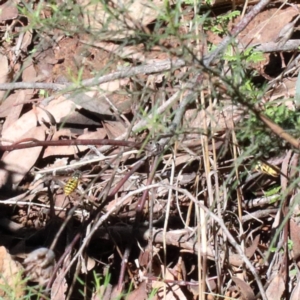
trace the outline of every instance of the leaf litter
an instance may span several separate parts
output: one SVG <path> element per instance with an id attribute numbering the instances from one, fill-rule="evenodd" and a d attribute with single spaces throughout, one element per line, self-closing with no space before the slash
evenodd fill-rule
<path id="1" fill-rule="evenodd" d="M 127 293 L 128 298 L 146 299 L 154 290 L 154 299 L 219 299 L 292 299 L 296 299 L 299 288 L 297 265 L 299 257 L 298 221 L 298 153 L 281 135 L 280 146 L 272 145 L 267 154 L 255 146 L 260 136 L 260 127 L 242 127 L 253 120 L 252 111 L 258 116 L 267 111 L 268 103 L 283 110 L 296 111 L 293 100 L 297 75 L 296 41 L 299 33 L 296 20 L 291 38 L 277 50 L 275 41 L 281 29 L 297 17 L 299 8 L 292 0 L 283 5 L 279 0 L 261 10 L 241 33 L 234 48 L 235 54 L 248 47 L 265 49 L 272 46 L 275 50 L 265 50 L 260 61 L 247 62 L 247 69 L 253 71 L 253 81 L 247 85 L 267 86 L 268 90 L 253 105 L 237 96 L 247 96 L 242 82 L 237 82 L 228 60 L 223 64 L 221 59 L 206 68 L 199 60 L 199 38 L 192 33 L 201 31 L 202 55 L 209 55 L 205 40 L 217 47 L 224 38 L 221 23 L 207 31 L 205 18 L 218 22 L 233 9 L 223 3 L 222 12 L 217 2 L 196 12 L 188 0 L 181 5 L 170 3 L 171 12 L 180 9 L 182 18 L 176 36 L 169 26 L 173 20 L 163 2 L 134 1 L 128 12 L 118 3 L 110 3 L 111 15 L 105 6 L 87 1 L 75 1 L 73 11 L 81 22 L 66 22 L 56 14 L 70 11 L 70 2 L 59 2 L 53 6 L 40 2 L 7 1 L 1 4 L 0 22 L 2 33 L 0 85 L 7 83 L 30 83 L 30 89 L 1 88 L 1 167 L 0 171 L 1 207 L 0 223 L 2 240 L 0 262 L 15 264 L 13 274 L 4 273 L 0 288 L 2 297 L 9 297 L 4 287 L 7 282 L 19 298 L 30 290 L 29 281 L 37 283 L 36 293 L 41 290 L 45 299 L 78 299 L 84 290 L 88 299 L 110 299 Z M 243 17 L 237 16 L 226 25 L 229 32 L 239 26 Z M 15 286 L 10 282 L 18 272 L 23 273 L 22 285 Z M 263 130 L 275 141 L 276 132 L 271 125 Z M 121 72 L 100 84 L 96 80 L 115 72 Z M 173 62 L 161 72 L 153 68 L 167 62 Z M 49 83 L 49 89 L 39 89 L 34 83 Z M 269 176 L 268 167 L 278 170 L 278 176 Z M 64 186 L 68 181 L 73 184 L 67 196 Z M 125 10 L 122 18 L 110 19 L 121 10 Z M 38 13 L 40 24 L 34 24 L 34 12 Z M 268 145 L 268 137 L 262 137 L 262 144 Z M 237 2 L 237 9 L 242 13 L 243 5 Z M 52 83 L 66 88 L 58 91 Z M 296 48 L 284 52 L 281 47 Z M 249 3 L 249 15 L 254 4 Z M 255 168 L 258 162 L 265 168 Z M 85 80 L 96 83 L 87 85 Z"/>

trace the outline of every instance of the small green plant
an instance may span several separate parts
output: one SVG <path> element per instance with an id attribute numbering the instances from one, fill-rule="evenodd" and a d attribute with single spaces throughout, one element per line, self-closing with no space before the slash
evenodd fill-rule
<path id="1" fill-rule="evenodd" d="M 82 79 L 84 68 L 85 67 L 80 67 L 78 70 L 77 77 L 75 73 L 74 75 L 71 69 L 68 69 L 68 75 L 70 79 L 74 86 L 78 87 L 79 89 L 82 85 Z"/>
<path id="2" fill-rule="evenodd" d="M 97 274 L 94 270 L 93 274 L 94 280 L 94 292 L 93 292 L 99 299 L 103 299 L 105 292 L 109 284 L 111 277 L 110 273 L 107 273 L 105 277 L 101 276 L 103 275 Z"/>
<path id="3" fill-rule="evenodd" d="M 160 288 L 154 288 L 156 289 L 152 289 L 148 297 L 148 300 L 154 299 L 154 298 L 156 295 L 159 289 Z"/>
<path id="4" fill-rule="evenodd" d="M 296 268 L 294 268 L 289 271 L 289 276 L 292 277 L 297 275 L 298 273 L 298 269 Z"/>
<path id="5" fill-rule="evenodd" d="M 271 153 L 279 153 L 287 147 L 286 141 L 280 138 L 268 128 L 264 124 L 254 113 L 250 112 L 249 117 L 244 119 L 238 124 L 237 128 L 237 138 L 240 145 L 248 146 L 254 143 L 258 147 L 260 154 L 265 157 L 269 157 Z M 266 104 L 264 112 L 266 116 L 273 120 L 277 124 L 283 128 L 283 129 L 292 134 L 296 137 L 299 136 L 300 129 L 299 112 L 290 110 L 283 104 L 277 106 L 273 104 Z"/>
<path id="6" fill-rule="evenodd" d="M 246 66 L 250 64 L 260 62 L 264 60 L 263 53 L 259 51 L 257 51 L 253 48 L 250 47 L 238 54 L 236 53 L 233 54 L 228 51 L 227 51 L 223 57 L 226 61 L 234 62 L 235 61 L 242 61 L 245 67 Z"/>
<path id="7" fill-rule="evenodd" d="M 220 35 L 224 35 L 228 33 L 228 28 L 229 22 L 233 20 L 235 18 L 240 15 L 240 11 L 233 11 L 223 15 L 218 16 L 215 18 L 207 18 L 204 23 L 203 26 L 204 30 L 208 30 L 211 31 L 216 34 Z"/>
<path id="8" fill-rule="evenodd" d="M 29 300 L 34 299 L 31 297 L 41 297 L 46 300 L 50 299 L 48 298 L 40 285 L 33 286 L 29 286 L 28 284 L 29 278 L 27 277 L 23 278 L 23 272 L 20 272 L 11 276 L 9 280 L 4 278 L 3 276 L 0 276 L 1 281 L 0 286 L 0 299 L 13 300 L 19 299 L 22 300 Z"/>
<path id="9" fill-rule="evenodd" d="M 28 19 L 28 26 L 24 28 L 25 31 L 30 30 L 34 30 L 40 33 L 48 33 L 49 29 L 53 29 L 58 28 L 67 34 L 75 34 L 73 33 L 78 32 L 83 29 L 78 22 L 78 20 L 81 16 L 81 9 L 79 5 L 72 4 L 68 3 L 61 4 L 59 5 L 54 2 L 50 3 L 46 3 L 43 1 L 39 2 L 35 7 L 32 3 L 26 3 L 23 1 L 18 7 L 20 14 L 24 16 Z M 52 16 L 45 18 L 43 12 L 46 11 Z"/>
<path id="10" fill-rule="evenodd" d="M 272 197 L 270 196 L 276 195 L 280 192 L 281 188 L 281 186 L 277 186 L 277 187 L 272 188 L 264 192 L 265 196 L 268 197 Z M 280 198 L 280 197 L 279 195 L 277 199 L 277 197 L 273 199 L 272 200 L 270 203 L 271 204 L 276 203 Z"/>
<path id="11" fill-rule="evenodd" d="M 293 250 L 293 241 L 290 239 L 288 239 L 288 250 L 291 251 Z"/>
<path id="12" fill-rule="evenodd" d="M 278 249 L 277 247 L 272 247 L 268 250 L 272 253 L 275 253 L 279 251 L 280 253 L 284 253 L 285 251 L 286 250 L 282 247 Z M 288 242 L 288 250 L 291 251 L 293 247 L 293 241 L 289 239 Z"/>

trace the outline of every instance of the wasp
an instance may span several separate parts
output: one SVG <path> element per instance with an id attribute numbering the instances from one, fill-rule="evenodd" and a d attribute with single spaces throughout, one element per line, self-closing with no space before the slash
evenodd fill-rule
<path id="1" fill-rule="evenodd" d="M 280 169 L 277 167 L 273 165 L 267 164 L 261 161 L 257 161 L 259 162 L 255 165 L 254 170 L 264 173 L 273 177 L 278 177 L 280 174 Z"/>
<path id="2" fill-rule="evenodd" d="M 77 187 L 78 186 L 81 175 L 81 172 L 77 171 L 75 171 L 72 176 L 67 182 L 64 187 L 64 192 L 65 196 L 69 196 Z"/>

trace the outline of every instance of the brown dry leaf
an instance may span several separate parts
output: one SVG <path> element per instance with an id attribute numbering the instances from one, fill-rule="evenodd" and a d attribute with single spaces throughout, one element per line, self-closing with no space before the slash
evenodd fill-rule
<path id="1" fill-rule="evenodd" d="M 102 48 L 103 49 L 109 52 L 111 52 L 117 55 L 122 58 L 130 59 L 135 60 L 142 62 L 144 62 L 146 58 L 145 59 L 144 49 L 143 45 L 131 46 L 124 46 L 109 42 L 98 42 L 94 43 L 93 42 L 93 46 Z"/>
<path id="2" fill-rule="evenodd" d="M 136 1 L 128 0 L 123 0 L 122 3 L 115 1 L 114 1 L 117 6 L 120 5 L 128 8 L 129 15 L 131 19 L 144 26 L 148 25 L 150 23 L 155 20 L 161 11 L 164 7 L 164 4 L 162 0 L 155 0 L 150 2 L 146 0 L 134 0 Z M 172 0 L 171 2 L 170 0 L 170 6 L 171 4 Z"/>
<path id="3" fill-rule="evenodd" d="M 51 39 L 47 38 L 44 36 L 40 41 L 36 48 L 37 50 L 33 55 L 35 63 L 35 68 L 37 72 L 37 77 L 36 81 L 43 81 L 48 78 L 52 76 L 53 66 L 58 63 L 58 61 L 55 57 L 54 51 L 53 48 L 53 42 Z"/>
<path id="4" fill-rule="evenodd" d="M 187 298 L 186 297 L 182 291 L 179 285 L 168 282 L 168 284 L 167 284 L 162 281 L 153 281 L 152 283 L 152 287 L 156 289 L 157 288 L 158 290 L 156 295 L 158 299 L 171 300 L 175 299 L 179 299 L 183 300 Z M 168 280 L 175 280 L 174 277 L 171 272 L 167 269 L 165 279 Z M 164 295 L 164 287 L 166 290 L 166 294 L 164 298 Z M 162 272 L 164 268 L 162 265 Z"/>
<path id="5" fill-rule="evenodd" d="M 297 278 L 297 282 L 291 294 L 290 299 L 291 300 L 299 300 L 300 298 L 300 284 L 299 275 Z"/>
<path id="6" fill-rule="evenodd" d="M 0 187 L 6 186 L 9 188 L 6 184 L 18 184 L 22 180 L 25 175 L 32 167 L 36 161 L 40 154 L 42 147 L 33 147 L 33 148 L 14 150 L 10 152 L 2 159 L 2 163 L 4 164 L 4 168 L 0 170 Z M 39 140 L 44 140 L 45 136 L 44 130 L 40 127 L 32 128 L 20 138 L 35 138 Z"/>
<path id="7" fill-rule="evenodd" d="M 22 75 L 22 81 L 25 82 L 35 82 L 37 78 L 37 73 L 34 67 L 33 62 L 31 57 L 28 57 L 24 63 Z"/>
<path id="8" fill-rule="evenodd" d="M 186 153 L 179 153 L 176 155 L 175 162 L 175 166 L 178 166 L 182 164 L 190 163 L 195 160 L 195 156 L 190 155 L 192 154 Z"/>
<path id="9" fill-rule="evenodd" d="M 57 275 L 53 283 L 51 290 L 51 300 L 61 300 L 65 299 L 65 297 L 67 289 L 68 286 L 65 278 L 63 275 L 64 272 L 60 269 L 59 270 L 57 273 Z"/>
<path id="10" fill-rule="evenodd" d="M 268 101 L 272 102 L 273 101 L 279 98 L 283 97 L 287 98 L 291 98 L 295 96 L 295 92 L 296 88 L 297 77 L 294 77 L 290 78 L 283 78 L 281 82 L 271 90 L 267 92 L 265 96 L 270 99 Z"/>
<path id="11" fill-rule="evenodd" d="M 95 113 L 108 115 L 112 115 L 109 104 L 107 102 L 104 97 L 99 97 L 97 96 L 98 92 L 92 91 L 90 92 L 84 93 L 80 93 L 74 96 L 70 96 L 69 99 L 75 103 L 76 105 L 80 105 L 80 107 L 82 107 L 87 110 Z"/>
<path id="12" fill-rule="evenodd" d="M 33 110 L 31 110 L 23 115 L 15 122 L 10 126 L 4 130 L 2 132 L 2 136 L 3 144 L 5 145 L 9 145 L 14 142 L 16 142 L 20 140 L 22 136 L 24 136 L 27 131 L 31 129 L 36 127 L 37 120 Z"/>
<path id="13" fill-rule="evenodd" d="M 65 208 L 69 206 L 70 205 L 74 205 L 72 204 L 74 203 L 70 204 L 70 198 L 65 196 L 65 194 L 63 193 L 59 194 L 58 194 L 55 199 L 55 207 L 60 208 Z M 56 214 L 60 217 L 58 218 L 65 218 L 67 214 L 66 210 L 56 210 Z"/>
<path id="14" fill-rule="evenodd" d="M 169 54 L 162 52 L 160 47 L 155 46 L 150 49 L 152 50 L 147 52 L 142 44 L 134 46 L 126 46 L 117 44 L 110 42 L 99 42 L 101 43 L 95 42 L 97 43 L 93 43 L 93 46 L 98 47 L 107 51 L 113 53 L 123 59 L 128 59 L 141 62 L 148 64 L 154 63 L 169 58 Z M 158 83 L 162 83 L 162 78 L 166 75 L 161 74 L 156 76 L 159 78 L 154 82 Z M 85 41 L 81 41 L 85 44 L 89 43 Z"/>
<path id="15" fill-rule="evenodd" d="M 55 263 L 55 253 L 51 250 L 47 248 L 39 248 L 29 253 L 27 257 L 24 261 L 24 265 L 26 265 L 25 273 L 29 276 L 31 281 L 37 282 L 42 286 L 46 285 L 49 279 L 52 275 Z"/>
<path id="16" fill-rule="evenodd" d="M 25 34 L 22 41 L 21 50 L 24 50 L 22 51 L 27 52 L 27 50 L 28 46 L 32 43 L 32 39 L 33 33 L 32 35 L 32 30 L 28 30 L 30 29 L 26 30 Z"/>
<path id="17" fill-rule="evenodd" d="M 117 205 L 118 205 L 119 202 L 121 198 L 120 197 L 118 198 L 113 200 L 109 202 L 110 203 L 106 206 L 106 210 L 109 211 L 115 207 Z M 123 206 L 127 205 L 131 203 L 133 199 L 133 197 L 129 197 L 126 199 L 127 200 L 123 202 Z"/>
<path id="18" fill-rule="evenodd" d="M 18 96 L 18 92 L 14 92 L 16 93 L 12 93 L 1 103 L 0 108 L 0 118 L 5 118 L 9 113 L 17 99 L 16 99 Z"/>
<path id="19" fill-rule="evenodd" d="M 31 129 L 36 127 L 37 120 L 41 120 L 43 119 L 48 120 L 48 117 L 45 111 L 41 109 L 32 110 L 24 114 L 13 124 L 5 130 L 2 133 L 3 144 L 11 144 L 6 141 L 14 142 L 19 141 L 24 134 Z M 73 102 L 65 99 L 66 98 L 62 96 L 57 99 L 53 101 L 45 108 L 49 113 L 53 115 L 57 123 L 61 122 L 63 118 L 71 114 L 74 109 L 75 111 L 75 106 Z"/>
<path id="20" fill-rule="evenodd" d="M 82 107 L 78 105 L 74 105 L 73 101 L 67 99 L 63 96 L 62 96 L 57 99 L 53 101 L 52 101 L 44 108 L 48 111 L 53 115 L 57 123 L 63 122 L 63 121 L 65 117 L 70 115 L 75 109 L 79 109 Z"/>
<path id="21" fill-rule="evenodd" d="M 113 97 L 108 97 L 105 92 L 109 89 L 112 91 L 121 87 L 121 82 L 111 82 L 111 85 L 107 85 L 104 90 L 100 97 L 98 92 L 92 91 L 85 93 L 80 93 L 74 96 L 68 98 L 78 105 L 88 111 L 102 115 L 105 117 L 105 115 L 109 116 L 113 115 L 111 106 L 115 106 L 115 107 L 123 112 L 122 107 L 124 106 L 123 101 L 115 103 Z"/>
<path id="22" fill-rule="evenodd" d="M 267 299 L 278 300 L 280 300 L 283 293 L 285 289 L 285 285 L 283 277 L 281 275 L 277 274 L 272 280 L 270 284 L 267 289 L 266 293 Z"/>
<path id="23" fill-rule="evenodd" d="M 109 138 L 110 139 L 114 139 L 120 136 L 126 132 L 126 128 L 123 123 L 116 121 L 115 122 L 111 121 L 105 121 L 104 123 L 103 121 L 103 126 L 105 129 Z"/>
<path id="24" fill-rule="evenodd" d="M 78 153 L 77 148 L 76 146 L 50 146 L 45 149 L 43 157 L 44 158 L 51 156 L 58 155 L 73 155 L 77 153 Z M 70 129 L 64 128 L 62 128 L 55 132 L 54 133 L 52 137 L 52 141 L 57 141 L 61 139 L 62 137 L 66 138 L 68 137 L 71 141 L 72 135 Z"/>
<path id="25" fill-rule="evenodd" d="M 101 83 L 101 84 L 97 86 L 97 90 L 101 90 L 104 95 L 104 93 L 107 95 L 114 91 L 121 89 L 122 87 L 127 85 L 130 81 L 128 78 L 124 78 L 126 79 L 121 79 L 112 81 L 105 83 Z"/>
<path id="26" fill-rule="evenodd" d="M 81 262 L 82 260 L 81 267 L 81 273 L 84 274 L 88 274 L 88 272 L 95 268 L 96 263 L 95 259 L 91 258 L 93 257 L 87 256 L 86 260 L 85 258 L 84 260 L 82 256 L 81 258 Z"/>
<path id="27" fill-rule="evenodd" d="M 176 184 L 185 185 L 189 184 L 193 182 L 195 182 L 196 176 L 197 176 L 196 172 L 183 173 L 183 172 L 179 174 L 177 178 Z"/>
<path id="28" fill-rule="evenodd" d="M 147 286 L 146 281 L 143 281 L 138 287 L 138 288 L 134 290 L 128 295 L 127 295 L 126 299 L 129 300 L 146 299 L 148 299 L 147 290 Z"/>
<path id="29" fill-rule="evenodd" d="M 241 43 L 244 45 L 254 45 L 260 43 L 274 42 L 282 28 L 290 22 L 298 14 L 296 9 L 292 7 L 280 10 L 274 7 L 264 11 L 258 14 L 252 22 L 246 28 L 240 35 Z M 238 22 L 239 18 L 235 21 Z"/>
<path id="30" fill-rule="evenodd" d="M 293 250 L 292 248 L 293 257 L 295 260 L 297 262 L 300 256 L 300 234 L 299 236 L 300 228 L 299 223 L 294 221 L 292 217 L 290 220 L 290 233 L 291 239 L 293 243 Z"/>
<path id="31" fill-rule="evenodd" d="M 237 277 L 232 277 L 232 279 L 238 287 L 239 288 L 242 295 L 240 299 L 243 300 L 256 300 L 255 295 L 253 291 L 249 285 L 245 282 Z"/>
<path id="32" fill-rule="evenodd" d="M 14 1 L 7 1 L 7 2 L 1 5 L 0 6 L 0 22 L 2 22 L 8 20 L 16 19 L 18 16 L 18 10 Z"/>
<path id="33" fill-rule="evenodd" d="M 133 1 L 129 0 L 124 0 L 121 2 L 113 1 L 114 5 L 119 12 L 120 8 L 123 12 L 125 6 L 129 14 L 124 13 L 120 22 L 116 19 L 111 20 L 111 15 L 107 13 L 108 10 L 104 8 L 101 3 L 95 4 L 91 4 L 91 1 L 87 0 L 80 0 L 79 2 L 83 8 L 84 20 L 84 25 L 96 29 L 100 29 L 105 26 L 108 33 L 108 37 L 115 38 L 120 38 L 125 37 L 134 32 L 135 24 L 139 24 L 143 26 L 147 25 L 157 18 L 164 5 L 162 0 L 154 0 L 150 2 L 146 0 L 137 0 Z M 116 30 L 118 33 L 117 35 Z"/>
<path id="34" fill-rule="evenodd" d="M 0 53 L 0 63 L 1 67 L 0 72 L 0 83 L 3 83 L 7 82 L 8 76 L 10 70 L 9 69 L 9 65 L 8 61 L 7 56 Z"/>
<path id="35" fill-rule="evenodd" d="M 0 275 L 1 273 L 0 282 L 0 295 L 1 299 L 11 299 L 11 294 L 15 295 L 16 299 L 22 299 L 25 294 L 25 283 L 22 279 L 21 276 L 23 272 L 23 268 L 18 262 L 13 260 L 11 256 L 7 251 L 5 247 L 1 246 L 0 249 Z"/>
<path id="36" fill-rule="evenodd" d="M 46 148 L 44 153 L 43 158 L 51 156 L 60 155 L 73 155 L 86 150 L 90 147 L 86 146 L 52 146 Z M 103 139 L 106 135 L 106 131 L 102 128 L 100 128 L 96 130 L 98 131 L 92 132 L 88 132 L 83 134 L 76 139 Z M 61 136 L 68 137 L 72 137 L 71 131 L 68 129 L 60 129 L 59 131 L 55 132 L 52 138 L 52 140 L 59 140 Z"/>
<path id="37" fill-rule="evenodd" d="M 245 253 L 248 258 L 251 258 L 255 252 L 257 250 L 260 238 L 260 235 L 257 235 L 250 246 L 245 249 Z"/>
<path id="38" fill-rule="evenodd" d="M 215 132 L 219 131 L 223 131 L 229 128 L 229 129 L 234 127 L 234 123 L 240 118 L 240 113 L 238 107 L 231 105 L 233 104 L 224 105 L 223 110 L 216 110 L 213 108 L 208 108 L 204 110 L 191 109 L 186 111 L 185 115 L 185 119 L 184 121 L 186 125 L 189 129 L 192 128 L 197 129 L 205 127 L 203 126 L 211 127 Z M 188 134 L 189 138 L 198 137 L 198 133 L 193 134 Z"/>
<path id="39" fill-rule="evenodd" d="M 78 139 L 104 139 L 106 136 L 106 132 L 104 128 L 97 128 L 97 131 L 93 132 L 86 132 L 78 137 Z M 78 146 L 78 147 L 80 151 L 84 151 L 89 148 L 88 147 L 88 146 Z"/>
<path id="40" fill-rule="evenodd" d="M 8 112 L 8 114 L 5 121 L 3 125 L 3 129 L 1 130 L 5 131 L 8 128 L 15 122 L 17 121 L 20 115 L 23 108 L 23 104 L 27 101 L 32 98 L 32 92 L 28 90 L 19 90 L 14 94 L 14 103 L 11 102 L 12 99 L 10 99 L 10 103 L 11 107 L 10 108 L 7 112 Z M 7 101 L 3 102 L 6 103 L 6 102 Z"/>
<path id="41" fill-rule="evenodd" d="M 0 84 L 2 83 L 6 83 L 9 79 L 9 77 L 10 69 L 8 60 L 6 56 L 0 53 L 0 64 L 1 68 L 0 69 Z M 0 104 L 3 100 L 4 95 L 8 92 L 2 90 L 1 92 L 0 90 Z"/>

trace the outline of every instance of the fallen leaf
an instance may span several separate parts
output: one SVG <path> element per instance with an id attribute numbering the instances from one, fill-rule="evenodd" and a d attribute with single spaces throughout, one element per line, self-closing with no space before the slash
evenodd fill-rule
<path id="1" fill-rule="evenodd" d="M 29 29 L 27 30 L 26 31 L 22 41 L 21 49 L 25 52 L 27 52 L 27 50 L 28 46 L 32 43 L 32 39 L 33 33 L 32 35 L 32 30 Z"/>
<path id="2" fill-rule="evenodd" d="M 14 93 L 12 93 L 1 103 L 0 108 L 0 118 L 5 118 L 9 113 L 16 101 L 18 96 L 18 92 L 17 91 Z"/>
<path id="3" fill-rule="evenodd" d="M 0 72 L 0 85 L 1 83 L 5 83 L 8 81 L 10 69 L 7 57 L 4 55 L 0 53 L 0 67 L 1 65 Z M 1 92 L 0 90 L 0 104 L 3 100 L 4 94 L 5 96 L 7 92 L 2 90 Z"/>
<path id="4" fill-rule="evenodd" d="M 11 106 L 6 117 L 6 119 L 3 125 L 3 129 L 1 130 L 5 131 L 8 128 L 15 122 L 17 121 L 20 115 L 23 108 L 23 104 L 32 97 L 32 92 L 27 90 L 20 90 L 16 92 L 14 99 L 14 103 L 11 103 Z"/>
<path id="5" fill-rule="evenodd" d="M 108 42 L 97 42 L 99 43 L 94 43 L 94 45 L 93 46 L 102 48 L 109 52 L 111 52 L 123 58 L 135 60 L 142 62 L 145 60 L 144 49 L 143 45 L 132 46 L 128 46 L 120 45 L 114 43 Z"/>
<path id="6" fill-rule="evenodd" d="M 31 129 L 36 127 L 37 120 L 48 119 L 47 115 L 45 111 L 41 109 L 31 110 L 23 115 L 15 122 L 5 130 L 3 130 L 2 134 L 3 144 L 6 145 L 20 140 L 22 136 Z M 60 123 L 64 117 L 69 116 L 76 107 L 72 101 L 64 99 L 66 98 L 62 96 L 57 99 L 53 101 L 45 108 L 49 113 L 53 115 L 57 123 Z M 7 143 L 8 140 L 10 143 Z"/>
<path id="7" fill-rule="evenodd" d="M 245 253 L 248 258 L 251 258 L 257 249 L 259 242 L 260 239 L 260 235 L 257 235 L 254 239 L 251 245 L 252 246 L 250 246 L 245 249 Z"/>
<path id="8" fill-rule="evenodd" d="M 54 117 L 57 123 L 61 123 L 65 117 L 70 115 L 75 109 L 79 109 L 82 107 L 78 105 L 79 104 L 74 105 L 74 102 L 68 99 L 67 99 L 63 96 L 62 96 L 57 99 L 53 101 L 50 102 L 48 106 L 44 108 L 51 113 Z"/>
<path id="9" fill-rule="evenodd" d="M 61 268 L 59 270 L 55 279 L 52 286 L 51 291 L 51 300 L 61 300 L 65 299 L 67 288 L 68 286 L 65 278 L 63 275 L 64 273 Z"/>
<path id="10" fill-rule="evenodd" d="M 267 299 L 278 300 L 280 300 L 283 293 L 285 289 L 285 285 L 283 277 L 278 274 L 272 279 L 272 280 L 270 284 L 267 289 L 266 293 Z"/>
<path id="11" fill-rule="evenodd" d="M 36 161 L 40 154 L 42 147 L 33 147 L 33 148 L 14 150 L 8 153 L 2 160 L 4 167 L 0 169 L 0 187 L 4 187 L 11 188 L 8 184 L 13 184 L 17 185 L 21 181 L 25 175 L 32 167 Z M 24 138 L 35 138 L 39 140 L 44 140 L 45 136 L 44 130 L 40 127 L 32 128 L 21 137 Z"/>
<path id="12" fill-rule="evenodd" d="M 104 123 L 103 121 L 103 126 L 105 129 L 109 138 L 110 139 L 114 139 L 120 136 L 126 132 L 126 128 L 123 123 L 122 123 L 118 121 L 105 121 Z"/>
<path id="13" fill-rule="evenodd" d="M 16 19 L 18 16 L 18 10 L 15 3 L 12 1 L 7 1 L 7 2 L 1 5 L 0 6 L 0 22 Z"/>
<path id="14" fill-rule="evenodd" d="M 187 298 L 186 297 L 182 291 L 180 286 L 178 284 L 174 283 L 168 282 L 168 284 L 162 281 L 154 281 L 152 282 L 152 286 L 155 290 L 157 287 L 157 299 L 161 299 L 168 300 L 179 299 L 183 300 Z M 167 269 L 166 271 L 166 275 L 164 279 L 169 281 L 171 280 L 175 280 L 174 277 L 171 272 Z M 166 289 L 166 294 L 164 293 L 164 289 Z M 164 268 L 162 265 L 162 272 Z"/>
<path id="15" fill-rule="evenodd" d="M 60 155 L 74 155 L 78 153 L 78 152 L 82 152 L 88 149 L 90 147 L 88 146 L 50 146 L 45 149 L 44 153 L 43 158 L 51 156 Z M 85 133 L 84 134 L 79 136 L 77 139 L 103 139 L 106 135 L 105 129 L 101 128 L 100 128 L 96 130 L 98 131 Z M 61 136 L 67 137 L 69 136 L 71 140 L 72 135 L 69 129 L 65 129 L 63 128 L 58 131 L 53 135 L 52 140 L 59 140 Z"/>
<path id="16" fill-rule="evenodd" d="M 122 3 L 116 2 L 118 1 L 113 1 L 113 5 L 114 7 L 113 11 L 118 10 L 124 10 L 125 6 L 128 13 L 124 13 L 121 22 L 117 19 L 112 19 L 112 14 L 107 13 L 109 10 L 100 3 L 94 4 L 90 4 L 90 1 L 86 0 L 80 0 L 79 2 L 83 9 L 84 21 L 85 26 L 91 27 L 95 30 L 102 29 L 104 25 L 108 34 L 109 39 L 125 37 L 134 31 L 136 24 L 141 24 L 141 26 L 145 26 L 155 20 L 164 6 L 163 1 L 159 0 L 154 0 L 150 3 L 146 0 L 137 0 L 133 2 L 129 0 L 122 1 Z"/>
<path id="17" fill-rule="evenodd" d="M 253 21 L 251 25 L 246 28 L 245 29 L 240 36 L 241 42 L 245 45 L 252 45 L 260 43 L 272 42 L 276 39 L 281 29 L 287 24 L 292 21 L 292 19 L 299 13 L 292 7 L 288 7 L 288 8 L 280 10 L 276 8 L 265 10 L 258 14 Z M 238 17 L 236 21 L 239 21 Z"/>
<path id="18" fill-rule="evenodd" d="M 300 284 L 299 275 L 297 278 L 297 282 L 291 294 L 290 299 L 291 300 L 296 300 L 300 299 Z"/>
<path id="19" fill-rule="evenodd" d="M 300 235 L 299 237 L 300 228 L 299 223 L 294 221 L 292 217 L 290 220 L 290 237 L 293 243 L 292 254 L 293 252 L 293 258 L 296 260 L 294 261 L 298 261 L 300 256 Z"/>
<path id="20" fill-rule="evenodd" d="M 92 270 L 92 268 L 93 270 L 96 264 L 96 261 L 91 257 L 89 256 L 88 255 L 86 259 L 83 259 L 83 257 L 81 257 L 82 261 L 81 264 L 81 273 L 84 274 L 88 274 L 88 272 Z"/>
<path id="21" fill-rule="evenodd" d="M 147 285 L 146 281 L 143 281 L 137 288 L 127 295 L 126 299 L 129 300 L 144 299 L 148 299 L 147 290 Z"/>
<path id="22" fill-rule="evenodd" d="M 253 291 L 249 285 L 245 282 L 237 277 L 232 277 L 232 279 L 238 287 L 242 295 L 240 299 L 243 300 L 252 300 L 256 299 Z"/>
<path id="23" fill-rule="evenodd" d="M 51 249 L 41 247 L 29 253 L 27 257 L 24 261 L 24 265 L 26 266 L 25 271 L 26 275 L 29 276 L 31 281 L 38 282 L 41 286 L 45 286 L 52 275 L 54 267 L 55 261 L 55 254 Z"/>
<path id="24" fill-rule="evenodd" d="M 25 283 L 22 279 L 23 268 L 19 263 L 13 260 L 11 256 L 7 251 L 5 247 L 1 246 L 0 249 L 0 293 L 1 299 L 11 299 L 10 295 L 14 295 L 16 297 L 13 299 L 22 299 L 25 294 Z"/>
<path id="25" fill-rule="evenodd" d="M 23 67 L 22 78 L 23 82 L 35 82 L 37 77 L 37 73 L 34 67 L 33 62 L 31 57 L 29 57 L 24 63 Z"/>

